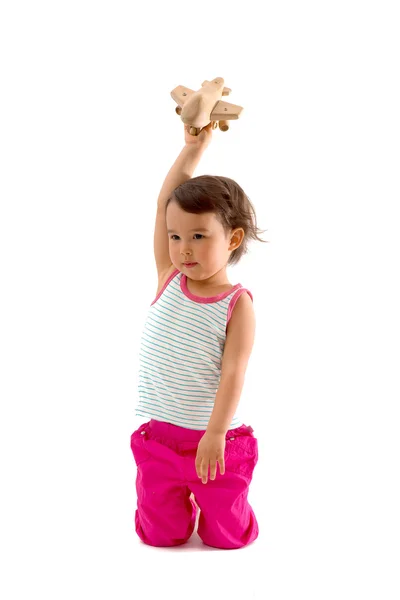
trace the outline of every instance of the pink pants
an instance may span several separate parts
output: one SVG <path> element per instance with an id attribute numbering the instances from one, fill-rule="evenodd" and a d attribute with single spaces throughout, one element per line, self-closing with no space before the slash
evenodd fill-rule
<path id="1" fill-rule="evenodd" d="M 258 457 L 258 441 L 254 436 L 252 427 L 244 425 L 226 432 L 225 461 L 225 473 L 221 476 L 218 462 L 215 480 L 210 480 L 210 472 L 205 485 L 197 475 L 195 461 L 198 443 L 206 431 L 183 428 L 172 424 L 152 419 L 139 427 L 131 436 L 131 448 L 137 467 L 136 489 L 137 493 L 137 509 L 135 513 L 135 529 L 139 537 L 144 543 L 154 546 L 174 546 L 186 543 L 195 529 L 197 502 L 200 512 L 197 532 L 204 544 L 212 547 L 228 549 L 239 548 L 249 544 L 258 537 L 258 524 L 254 513 L 247 499 L 249 486 Z M 195 497 L 196 503 L 190 498 L 192 492 Z"/>

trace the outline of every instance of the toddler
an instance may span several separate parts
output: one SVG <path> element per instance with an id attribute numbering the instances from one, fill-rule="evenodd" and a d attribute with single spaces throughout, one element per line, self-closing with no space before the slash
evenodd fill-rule
<path id="1" fill-rule="evenodd" d="M 154 237 L 154 250 L 158 276 L 156 296 L 149 309 L 141 340 L 138 402 L 135 415 L 149 419 L 131 434 L 131 448 L 137 468 L 136 488 L 138 497 L 135 524 L 136 533 L 144 543 L 154 546 L 174 546 L 184 544 L 193 533 L 199 507 L 198 535 L 207 546 L 227 549 L 239 548 L 254 542 L 259 532 L 256 517 L 247 499 L 249 486 L 258 457 L 258 443 L 251 426 L 244 424 L 236 413 L 255 336 L 255 318 L 252 293 L 239 283 L 231 286 L 226 272 L 227 266 L 237 264 L 246 251 L 250 238 L 261 241 L 252 204 L 240 186 L 231 178 L 207 175 L 191 177 L 212 137 L 212 122 L 195 137 L 189 134 L 187 125 L 184 130 L 185 145 L 164 181 L 158 200 Z"/>

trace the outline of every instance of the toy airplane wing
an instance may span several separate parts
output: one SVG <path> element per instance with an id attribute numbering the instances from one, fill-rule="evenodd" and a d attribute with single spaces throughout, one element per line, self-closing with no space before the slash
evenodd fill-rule
<path id="1" fill-rule="evenodd" d="M 238 119 L 240 114 L 243 109 L 243 107 L 222 101 L 219 101 L 215 106 L 210 116 L 210 120 L 218 121 L 219 120 L 229 120 Z"/>
<path id="2" fill-rule="evenodd" d="M 178 105 L 182 107 L 190 96 L 194 93 L 194 91 L 190 89 L 183 86 L 177 86 L 173 91 L 172 89 L 171 95 L 172 97 Z"/>

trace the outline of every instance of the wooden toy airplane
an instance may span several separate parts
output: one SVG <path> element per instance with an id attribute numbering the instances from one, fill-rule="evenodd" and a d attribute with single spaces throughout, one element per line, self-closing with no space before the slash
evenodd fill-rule
<path id="1" fill-rule="evenodd" d="M 189 133 L 194 136 L 199 135 L 200 131 L 212 121 L 214 130 L 217 126 L 217 121 L 219 128 L 223 131 L 227 131 L 229 128 L 228 120 L 238 119 L 244 107 L 220 101 L 220 97 L 229 95 L 231 89 L 224 87 L 224 79 L 219 77 L 211 81 L 204 81 L 201 88 L 197 92 L 183 86 L 179 86 L 172 90 L 171 95 L 178 105 L 175 109 L 176 112 L 184 123 L 190 126 Z"/>

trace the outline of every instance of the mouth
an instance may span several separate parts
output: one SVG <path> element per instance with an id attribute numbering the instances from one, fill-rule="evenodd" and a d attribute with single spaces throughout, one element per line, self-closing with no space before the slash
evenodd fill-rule
<path id="1" fill-rule="evenodd" d="M 197 262 L 192 263 L 194 262 L 190 263 L 184 263 L 183 262 L 184 266 L 188 267 L 192 267 L 198 264 Z"/>

